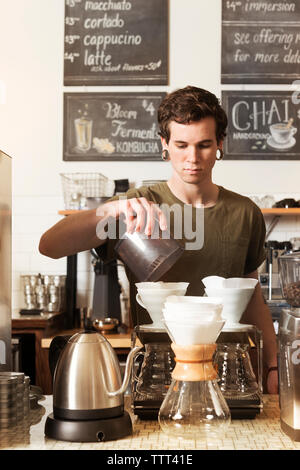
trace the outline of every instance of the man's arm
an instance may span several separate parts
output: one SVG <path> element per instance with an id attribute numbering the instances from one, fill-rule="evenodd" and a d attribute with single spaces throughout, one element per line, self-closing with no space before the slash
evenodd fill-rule
<path id="1" fill-rule="evenodd" d="M 96 216 L 96 209 L 93 209 L 70 215 L 61 220 L 42 235 L 39 245 L 39 250 L 41 254 L 56 259 L 60 258 L 64 256 L 69 256 L 79 252 L 92 249 L 102 244 L 106 240 L 100 240 L 96 233 L 96 226 L 100 219 L 100 218 Z M 106 219 L 103 216 L 103 221 Z"/>
<path id="2" fill-rule="evenodd" d="M 119 218 L 121 214 L 124 215 L 124 221 L 126 225 L 126 229 L 130 232 L 134 230 L 139 231 L 143 230 L 147 235 L 151 234 L 155 225 L 155 216 L 159 219 L 160 228 L 164 231 L 167 227 L 167 221 L 165 216 L 161 209 L 156 206 L 153 202 L 149 201 L 143 197 L 137 198 L 114 200 L 108 201 L 96 209 L 83 211 L 66 217 L 57 223 L 42 235 L 39 246 L 40 253 L 55 259 L 72 255 L 76 253 L 98 247 L 105 242 L 106 238 L 105 226 L 111 220 L 115 220 Z"/>
<path id="3" fill-rule="evenodd" d="M 267 304 L 265 303 L 260 284 L 258 282 L 253 295 L 242 317 L 241 322 L 255 325 L 258 329 L 262 331 L 263 339 L 263 360 L 264 364 L 268 369 L 271 367 L 277 367 L 277 341 L 272 319 L 271 313 Z M 269 372 L 267 380 L 268 393 L 278 393 L 278 379 L 277 370 Z M 257 271 L 254 271 L 244 277 L 259 279 Z"/>

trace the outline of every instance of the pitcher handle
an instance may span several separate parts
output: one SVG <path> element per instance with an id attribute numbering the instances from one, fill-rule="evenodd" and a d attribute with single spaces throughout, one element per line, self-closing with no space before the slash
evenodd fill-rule
<path id="1" fill-rule="evenodd" d="M 147 308 L 143 303 L 139 294 L 138 292 L 136 295 L 136 300 L 138 303 L 140 305 L 145 309 L 147 310 Z"/>
<path id="2" fill-rule="evenodd" d="M 139 351 L 134 357 L 133 362 L 133 366 L 135 365 L 135 361 L 136 362 L 138 357 L 142 355 L 143 356 L 145 356 L 145 351 Z M 140 380 L 134 371 L 134 366 L 133 369 L 133 379 L 137 382 L 141 381 Z"/>

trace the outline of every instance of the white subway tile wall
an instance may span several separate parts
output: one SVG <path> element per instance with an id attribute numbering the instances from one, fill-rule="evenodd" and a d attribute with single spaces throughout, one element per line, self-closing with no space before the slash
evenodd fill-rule
<path id="1" fill-rule="evenodd" d="M 13 202 L 13 236 L 12 245 L 13 249 L 12 298 L 12 307 L 15 311 L 25 306 L 20 277 L 23 274 L 66 274 L 66 258 L 54 260 L 41 255 L 38 250 L 38 246 L 41 234 L 62 218 L 57 211 L 64 207 L 62 197 L 25 197 L 15 196 Z M 91 256 L 89 252 L 84 252 L 78 254 L 77 301 L 77 307 L 92 307 L 94 275 L 93 267 L 91 261 Z M 282 216 L 270 235 L 269 239 L 281 241 L 289 240 L 294 237 L 300 237 L 300 217 Z M 128 296 L 128 284 L 124 269 L 120 266 L 119 271 L 120 280 Z M 286 197 L 293 197 L 300 201 L 300 194 L 292 195 L 273 195 L 277 201 Z M 273 216 L 265 216 L 267 229 L 272 220 Z"/>

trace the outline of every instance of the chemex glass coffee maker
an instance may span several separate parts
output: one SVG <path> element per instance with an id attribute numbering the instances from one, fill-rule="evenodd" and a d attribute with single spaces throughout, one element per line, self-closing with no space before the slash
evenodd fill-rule
<path id="1" fill-rule="evenodd" d="M 176 365 L 171 375 L 172 381 L 160 408 L 158 417 L 161 428 L 164 433 L 178 438 L 189 439 L 220 437 L 220 433 L 224 433 L 230 421 L 230 411 L 217 383 L 218 375 L 213 363 L 213 358 L 216 348 L 215 342 L 225 322 L 221 316 L 223 306 L 220 299 L 215 298 L 171 296 L 167 298 L 163 312 L 165 325 L 172 342 L 171 346 L 176 356 Z"/>
<path id="2" fill-rule="evenodd" d="M 241 324 L 239 322 L 254 292 L 258 280 L 247 278 L 225 278 L 217 276 L 211 276 L 201 279 L 205 287 L 205 292 L 208 297 L 218 297 L 222 299 L 223 307 L 222 316 L 226 322 L 217 340 L 217 347 L 214 359 L 218 372 L 218 383 L 221 391 L 230 409 L 232 419 L 252 419 L 262 411 L 262 351 L 263 345 L 261 332 L 253 325 Z"/>
<path id="3" fill-rule="evenodd" d="M 134 414 L 138 415 L 140 419 L 157 419 L 158 413 L 162 402 L 166 394 L 171 381 L 171 373 L 175 365 L 174 358 L 174 353 L 171 347 L 171 341 L 162 322 L 162 313 L 164 304 L 168 296 L 173 295 L 184 296 L 188 287 L 188 283 L 182 282 L 153 282 L 144 282 L 136 283 L 137 291 L 136 300 L 149 314 L 153 322 L 152 324 L 144 324 L 136 326 L 132 335 L 132 348 L 135 347 L 138 341 L 143 344 L 143 350 L 136 356 L 133 369 L 132 380 L 132 405 Z"/>
<path id="4" fill-rule="evenodd" d="M 278 260 L 280 281 L 283 296 L 291 308 L 285 308 L 281 311 L 279 327 L 279 379 L 280 411 L 281 427 L 284 432 L 295 441 L 300 441 L 300 251 L 281 255 Z"/>

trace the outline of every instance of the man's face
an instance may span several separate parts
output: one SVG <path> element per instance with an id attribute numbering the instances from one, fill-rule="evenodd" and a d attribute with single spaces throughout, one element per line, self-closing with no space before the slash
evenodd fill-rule
<path id="1" fill-rule="evenodd" d="M 207 181 L 211 181 L 211 172 L 216 160 L 216 153 L 218 148 L 222 148 L 222 141 L 217 144 L 216 133 L 216 125 L 214 117 L 207 117 L 199 121 L 193 122 L 186 124 L 182 124 L 172 121 L 169 126 L 170 138 L 168 144 L 162 139 L 163 148 L 167 148 L 169 152 L 171 162 L 174 170 L 181 180 L 187 183 L 194 184 L 198 184 Z"/>

